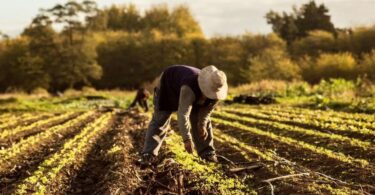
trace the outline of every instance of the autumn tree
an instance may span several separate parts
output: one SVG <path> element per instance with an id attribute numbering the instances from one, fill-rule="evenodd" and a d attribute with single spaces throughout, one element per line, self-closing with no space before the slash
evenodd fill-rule
<path id="1" fill-rule="evenodd" d="M 299 29 L 298 28 L 295 21 L 296 19 L 295 15 L 293 14 L 288 15 L 285 11 L 281 14 L 278 13 L 273 11 L 271 11 L 266 15 L 267 23 L 272 25 L 272 29 L 274 33 L 278 34 L 281 37 L 289 44 L 296 39 L 299 33 Z"/>
<path id="2" fill-rule="evenodd" d="M 31 55 L 29 48 L 29 39 L 25 38 L 19 38 L 10 40 L 0 54 L 0 69 L 3 71 L 0 71 L 0 89 L 4 91 L 5 90 L 15 89 L 20 90 L 24 90 L 29 92 L 38 87 L 48 88 L 49 84 L 49 78 L 48 73 L 44 69 L 43 64 L 43 60 L 39 56 Z"/>
<path id="3" fill-rule="evenodd" d="M 95 43 L 87 34 L 88 25 L 90 25 L 90 19 L 96 11 L 96 6 L 95 2 L 89 1 L 84 1 L 81 3 L 70 1 L 65 4 L 58 4 L 50 9 L 44 9 L 33 19 L 31 24 L 25 29 L 22 35 L 28 37 L 30 41 L 28 43 L 30 57 L 37 57 L 41 65 L 42 69 L 48 76 L 48 83 L 42 87 L 49 86 L 49 90 L 53 91 L 86 85 L 90 85 L 92 79 L 99 79 L 101 74 L 101 68 L 96 62 L 96 47 Z M 58 33 L 54 31 L 53 24 L 59 24 L 63 26 L 62 32 Z M 84 14 L 84 20 L 82 21 L 82 14 Z"/>
<path id="4" fill-rule="evenodd" d="M 170 20 L 172 24 L 172 31 L 180 37 L 183 37 L 189 35 L 193 35 L 202 37 L 203 33 L 199 24 L 194 18 L 191 13 L 189 8 L 185 6 L 179 6 L 174 8 L 170 16 Z"/>
<path id="5" fill-rule="evenodd" d="M 281 14 L 273 11 L 268 12 L 266 15 L 267 23 L 271 25 L 274 32 L 287 41 L 288 44 L 297 39 L 307 36 L 309 31 L 317 30 L 321 30 L 329 32 L 335 34 L 336 32 L 335 28 L 328 13 L 329 11 L 327 7 L 323 4 L 317 5 L 314 0 L 302 5 L 300 8 L 294 8 L 292 13 L 289 14 L 285 12 Z"/>
<path id="6" fill-rule="evenodd" d="M 312 57 L 316 57 L 320 55 L 322 53 L 333 53 L 338 51 L 336 40 L 334 36 L 334 35 L 329 32 L 325 31 L 315 30 L 317 31 L 310 31 L 307 36 L 293 42 L 290 49 L 292 55 L 296 58 L 301 57 L 307 55 Z"/>
<path id="7" fill-rule="evenodd" d="M 308 3 L 303 5 L 296 13 L 296 18 L 295 22 L 297 27 L 298 27 L 298 37 L 303 37 L 307 35 L 309 31 L 317 30 L 321 30 L 333 33 L 334 35 L 336 32 L 335 28 L 331 20 L 331 16 L 328 14 L 329 12 L 328 8 L 323 4 L 317 5 L 313 0 Z"/>

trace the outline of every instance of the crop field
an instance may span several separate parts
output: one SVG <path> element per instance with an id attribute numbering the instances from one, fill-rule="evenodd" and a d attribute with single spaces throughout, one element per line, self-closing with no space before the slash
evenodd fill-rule
<path id="1" fill-rule="evenodd" d="M 217 153 L 222 156 L 220 163 L 216 164 L 203 161 L 195 154 L 186 154 L 176 126 L 176 117 L 172 118 L 171 129 L 155 165 L 146 169 L 136 164 L 143 146 L 144 136 L 151 114 L 143 112 L 137 108 L 130 110 L 125 109 L 132 95 L 116 100 L 104 97 L 89 97 L 43 100 L 35 100 L 28 102 L 9 101 L 1 104 L 0 123 L 0 194 L 189 194 L 375 194 L 375 115 L 317 110 L 280 105 L 254 106 L 235 104 L 219 106 L 211 116 L 214 127 L 214 138 Z"/>

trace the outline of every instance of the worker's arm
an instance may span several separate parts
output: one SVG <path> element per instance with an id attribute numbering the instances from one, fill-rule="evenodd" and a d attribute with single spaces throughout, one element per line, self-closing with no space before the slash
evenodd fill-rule
<path id="1" fill-rule="evenodd" d="M 211 113 L 212 113 L 218 102 L 219 101 L 212 101 L 206 106 L 204 106 L 199 109 L 198 118 L 198 129 L 200 132 L 201 136 L 205 137 L 207 136 L 207 132 L 206 128 L 207 126 L 207 122 L 209 121 Z"/>
<path id="2" fill-rule="evenodd" d="M 184 141 L 191 140 L 191 135 L 190 131 L 191 127 L 189 120 L 190 115 L 192 108 L 193 102 L 195 101 L 195 97 L 194 93 L 191 88 L 185 85 L 184 84 L 181 88 L 180 92 L 179 103 L 177 114 L 178 120 L 178 126 L 182 137 Z"/>

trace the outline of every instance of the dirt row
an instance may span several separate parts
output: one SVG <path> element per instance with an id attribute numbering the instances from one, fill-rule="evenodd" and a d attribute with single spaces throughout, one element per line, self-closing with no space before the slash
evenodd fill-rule
<path id="1" fill-rule="evenodd" d="M 185 169 L 173 160 L 173 156 L 164 145 L 154 166 L 147 168 L 142 168 L 137 164 L 143 145 L 145 133 L 149 118 L 135 110 L 116 114 L 114 121 L 107 131 L 96 141 L 86 155 L 82 157 L 84 161 L 65 170 L 60 177 L 62 182 L 51 184 L 58 190 L 58 194 L 214 194 L 214 191 L 200 191 L 199 187 L 204 181 L 200 180 L 199 175 Z M 280 156 L 315 171 L 322 172 L 349 182 L 353 182 L 363 185 L 363 189 L 373 193 L 366 186 L 375 184 L 375 171 L 371 170 L 360 169 L 318 154 L 272 140 L 263 136 L 256 135 L 237 129 L 220 125 L 215 126 L 215 130 L 219 130 L 261 150 L 273 150 Z M 90 121 L 85 121 L 77 127 L 77 132 L 68 135 L 59 139 L 52 145 L 45 146 L 43 150 L 24 161 L 25 164 L 15 169 L 12 174 L 0 175 L 0 194 L 8 194 L 14 190 L 14 186 L 27 177 L 35 170 L 42 161 L 60 149 L 66 140 L 72 137 Z M 263 168 L 233 173 L 228 171 L 226 164 L 222 170 L 229 177 L 240 178 L 250 188 L 254 189 L 261 194 L 270 194 L 270 186 L 260 181 L 267 179 L 290 174 L 292 168 L 273 162 L 263 162 Z M 307 176 L 283 181 L 273 182 L 276 194 L 290 194 L 315 193 L 308 188 L 312 181 Z M 215 144 L 218 154 L 223 155 L 233 162 L 240 163 L 245 165 L 259 160 L 259 156 L 239 150 L 226 143 L 217 142 Z M 322 195 L 327 192 L 322 189 Z M 336 186 L 330 184 L 332 188 Z"/>
<path id="2" fill-rule="evenodd" d="M 160 166 L 161 162 L 167 158 L 173 158 L 163 148 L 157 163 L 152 168 L 142 169 L 136 164 L 139 157 L 139 153 L 142 148 L 144 135 L 147 124 L 148 118 L 143 116 L 138 113 L 126 113 L 116 115 L 113 125 L 109 126 L 110 129 L 97 140 L 86 156 L 83 156 L 84 162 L 65 169 L 59 177 L 59 183 L 52 182 L 48 188 L 59 194 L 131 194 L 129 193 L 141 194 L 188 191 L 194 191 L 186 189 L 194 187 L 187 185 L 190 179 L 197 178 L 197 176 L 182 168 L 176 163 L 172 163 Z M 77 130 L 63 137 L 59 137 L 53 144 L 48 145 L 44 145 L 43 149 L 23 159 L 15 168 L 5 175 L 0 175 L 0 190 L 1 194 L 11 194 L 20 183 L 38 168 L 38 165 L 61 148 L 66 141 L 78 134 L 83 127 L 95 118 L 93 115 L 90 120 L 84 121 L 80 125 L 73 127 Z M 180 174 L 184 174 L 183 183 L 178 184 L 176 178 Z"/>
<path id="3" fill-rule="evenodd" d="M 307 108 L 299 107 L 301 108 L 295 107 L 276 106 L 265 107 L 261 106 L 259 107 L 255 107 L 256 109 L 263 110 L 265 109 L 273 111 L 289 113 L 294 114 L 306 115 L 310 116 L 323 115 L 329 117 L 339 118 L 344 120 L 347 119 L 360 121 L 364 122 L 373 123 L 375 119 L 374 115 L 362 113 L 358 113 L 339 111 L 327 110 L 315 109 Z M 313 113 L 310 112 L 313 111 Z"/>
<path id="4" fill-rule="evenodd" d="M 349 126 L 347 131 L 343 131 L 337 130 L 330 128 L 322 127 L 317 125 L 307 124 L 299 122 L 293 121 L 281 121 L 267 117 L 263 117 L 257 116 L 253 114 L 248 113 L 230 112 L 240 116 L 247 117 L 249 117 L 262 120 L 266 120 L 290 125 L 305 128 L 312 129 L 326 133 L 332 133 L 344 136 L 358 139 L 364 141 L 374 142 L 375 138 L 375 135 L 369 134 L 363 134 L 360 132 L 354 131 L 350 131 Z"/>
<path id="5" fill-rule="evenodd" d="M 302 116 L 307 119 L 312 119 L 324 125 L 329 125 L 333 123 L 338 125 L 351 126 L 358 128 L 366 128 L 370 129 L 375 130 L 375 125 L 373 121 L 369 122 L 356 120 L 352 118 L 344 118 L 328 116 L 326 117 L 321 117 L 319 113 L 315 113 L 315 115 L 299 113 L 291 113 L 287 111 L 274 111 L 270 110 L 261 109 L 256 111 L 267 115 L 276 115 L 280 117 L 285 117 L 289 119 L 298 118 Z"/>
<path id="6" fill-rule="evenodd" d="M 0 147 L 4 148 L 8 148 L 9 147 L 14 143 L 18 142 L 19 140 L 24 139 L 30 136 L 32 136 L 46 130 L 51 127 L 64 123 L 82 114 L 81 112 L 78 112 L 73 114 L 68 117 L 58 120 L 51 122 L 47 124 L 36 127 L 29 129 L 26 131 L 22 131 L 18 133 L 13 135 L 7 139 L 0 139 Z M 41 120 L 33 121 L 36 122 L 43 120 L 42 118 Z M 28 125 L 32 125 L 32 123 L 31 123 Z M 48 117 L 47 119 L 44 120 L 48 120 Z"/>
<path id="7" fill-rule="evenodd" d="M 295 174 L 310 174 L 310 175 L 294 177 L 287 179 L 282 179 L 272 182 L 275 194 L 330 194 L 334 191 L 352 191 L 345 186 L 338 185 L 334 181 L 311 174 L 310 173 L 312 172 L 304 167 L 298 166 L 290 162 L 278 159 L 274 159 L 273 161 L 262 160 L 259 156 L 243 148 L 239 149 L 229 144 L 216 140 L 215 145 L 217 149 L 218 153 L 226 155 L 227 158 L 234 162 L 240 162 L 239 166 L 244 167 L 251 166 L 259 163 L 263 165 L 260 169 L 253 169 L 246 171 L 242 171 L 236 174 L 237 177 L 241 178 L 248 187 L 253 189 L 260 194 L 271 194 L 270 185 L 262 181 L 266 180 Z"/>
<path id="8" fill-rule="evenodd" d="M 375 150 L 374 146 L 370 146 L 365 148 L 357 146 L 352 145 L 346 141 L 334 140 L 330 138 L 317 136 L 313 135 L 305 134 L 301 132 L 287 131 L 276 127 L 272 125 L 264 124 L 259 123 L 255 122 L 237 121 L 246 125 L 257 128 L 261 130 L 271 132 L 284 137 L 289 137 L 313 145 L 321 147 L 337 152 L 341 152 L 346 155 L 356 158 L 364 159 L 375 165 Z M 265 119 L 256 118 L 252 116 L 248 115 L 244 115 L 233 112 L 228 112 L 228 113 L 237 115 L 243 117 L 251 118 L 256 119 L 260 121 L 265 120 Z M 286 123 L 276 122 L 275 120 L 274 124 L 280 123 L 284 124 Z M 293 126 L 295 125 L 285 124 L 288 125 Z"/>
<path id="9" fill-rule="evenodd" d="M 375 188 L 371 187 L 375 185 L 375 170 L 366 168 L 360 168 L 347 163 L 342 162 L 334 159 L 328 158 L 324 155 L 310 152 L 312 151 L 307 150 L 275 140 L 265 136 L 262 136 L 236 128 L 223 125 L 218 125 L 216 128 L 229 135 L 236 138 L 242 142 L 262 150 L 269 150 L 274 151 L 277 155 L 290 161 L 295 162 L 302 166 L 306 167 L 313 171 L 323 173 L 348 182 L 364 186 L 368 186 L 370 188 L 367 190 L 374 190 Z"/>
<path id="10" fill-rule="evenodd" d="M 23 180 L 28 177 L 38 168 L 39 164 L 52 155 L 57 151 L 59 151 L 63 146 L 66 140 L 72 138 L 80 132 L 80 130 L 95 119 L 97 115 L 93 115 L 86 120 L 81 121 L 79 124 L 73 127 L 69 127 L 71 132 L 65 135 L 56 136 L 54 141 L 49 144 L 43 144 L 43 148 L 35 153 L 25 155 L 20 159 L 18 159 L 17 165 L 8 172 L 4 174 L 0 174 L 0 192 L 5 193 L 5 194 L 10 193 L 15 190 L 14 188 Z M 48 125 L 50 126 L 62 124 L 67 121 L 62 121 L 58 124 Z"/>
<path id="11" fill-rule="evenodd" d="M 100 138 L 89 153 L 81 169 L 74 173 L 64 185 L 66 186 L 65 193 L 68 194 L 122 194 L 134 191 L 138 185 L 138 181 L 135 169 L 137 169 L 134 162 L 136 160 L 136 156 L 134 150 L 132 137 L 129 135 L 129 131 L 134 130 L 134 124 L 131 124 L 131 121 L 129 117 L 125 115 L 117 115 L 114 124 L 109 131 Z"/>
<path id="12" fill-rule="evenodd" d="M 23 119 L 25 118 L 19 117 L 12 120 L 16 120 L 16 122 L 14 124 L 8 125 L 2 128 L 0 128 L 0 132 L 4 131 L 5 130 L 13 128 L 19 126 L 24 126 L 29 125 L 35 122 L 40 120 L 44 120 L 48 118 L 53 116 L 54 115 L 50 116 L 42 114 L 40 114 L 38 115 L 42 115 L 40 117 L 38 116 L 35 118 L 34 117 L 31 119 L 25 119 L 27 120 Z M 34 113 L 37 115 L 39 114 L 38 113 Z"/>
<path id="13" fill-rule="evenodd" d="M 118 115 L 113 128 L 97 142 L 94 148 L 90 153 L 86 161 L 80 170 L 76 173 L 74 173 L 72 179 L 64 185 L 69 186 L 65 192 L 68 194 L 217 194 L 217 189 L 202 189 L 198 187 L 204 183 L 198 174 L 185 169 L 179 164 L 174 161 L 174 155 L 166 149 L 166 144 L 163 145 L 157 158 L 153 166 L 145 168 L 140 167 L 137 162 L 140 156 L 144 141 L 145 132 L 147 128 L 149 118 L 137 112 L 128 112 L 123 114 Z M 231 177 L 238 177 L 238 175 L 228 175 Z M 223 145 L 222 149 L 228 148 Z"/>

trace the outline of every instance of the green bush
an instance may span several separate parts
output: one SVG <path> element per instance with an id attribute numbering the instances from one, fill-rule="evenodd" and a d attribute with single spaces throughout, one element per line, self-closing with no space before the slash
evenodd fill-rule
<path id="1" fill-rule="evenodd" d="M 342 79 L 330 79 L 328 80 L 323 80 L 318 84 L 314 86 L 313 91 L 314 93 L 328 97 L 332 99 L 335 98 L 345 98 L 350 99 L 354 98 L 357 85 L 354 81 Z"/>
<path id="2" fill-rule="evenodd" d="M 34 56 L 30 53 L 29 48 L 29 39 L 23 37 L 15 39 L 8 41 L 7 45 L 0 54 L 0 89 L 12 90 L 16 89 L 23 90 L 30 92 L 34 89 L 40 87 L 44 88 L 48 88 L 50 79 L 49 75 L 44 71 L 43 60 L 38 56 Z"/>
<path id="3" fill-rule="evenodd" d="M 273 80 L 284 80 L 288 81 L 297 80 L 301 79 L 300 69 L 298 65 L 293 62 L 287 55 L 286 53 L 281 50 L 275 49 L 265 49 L 260 55 L 250 58 L 249 62 L 250 64 L 249 78 L 253 81 L 258 81 L 266 79 Z"/>
<path id="4" fill-rule="evenodd" d="M 361 75 L 362 74 L 367 75 L 367 78 L 373 81 L 375 81 L 375 49 L 373 49 L 371 53 L 365 54 L 363 55 L 363 59 L 360 64 Z"/>
<path id="5" fill-rule="evenodd" d="M 351 43 L 351 52 L 356 55 L 360 55 L 364 53 L 369 53 L 375 46 L 375 26 L 371 26 L 373 27 L 362 27 L 354 29 L 352 35 L 350 35 Z"/>
<path id="6" fill-rule="evenodd" d="M 247 84 L 241 85 L 237 87 L 233 88 L 230 88 L 230 93 L 235 95 L 242 94 L 254 95 L 258 95 L 262 96 L 269 95 L 280 97 L 291 97 L 306 96 L 310 94 L 311 92 L 311 87 L 307 82 L 299 81 L 289 82 L 278 80 L 261 80 L 263 81 L 254 82 Z"/>
<path id="7" fill-rule="evenodd" d="M 307 82 L 301 81 L 297 82 L 294 82 L 288 83 L 285 96 L 288 97 L 296 97 L 307 96 L 311 94 L 312 87 L 311 89 L 311 87 Z"/>
<path id="8" fill-rule="evenodd" d="M 316 81 L 322 79 L 337 78 L 354 79 L 358 77 L 357 64 L 355 58 L 349 53 L 338 53 L 336 54 L 324 54 L 320 55 L 316 61 L 316 64 L 313 69 L 313 74 L 317 75 L 318 77 Z"/>
<path id="9" fill-rule="evenodd" d="M 335 39 L 333 34 L 329 32 L 319 30 L 308 32 L 308 36 L 300 39 L 293 42 L 291 49 L 292 55 L 296 57 L 307 55 L 314 57 L 319 56 L 319 54 L 326 52 L 331 52 L 335 51 L 336 46 L 335 43 Z"/>
<path id="10" fill-rule="evenodd" d="M 46 89 L 39 87 L 36 88 L 31 91 L 31 94 L 40 97 L 38 98 L 45 97 L 50 97 L 50 94 L 49 93 Z"/>

